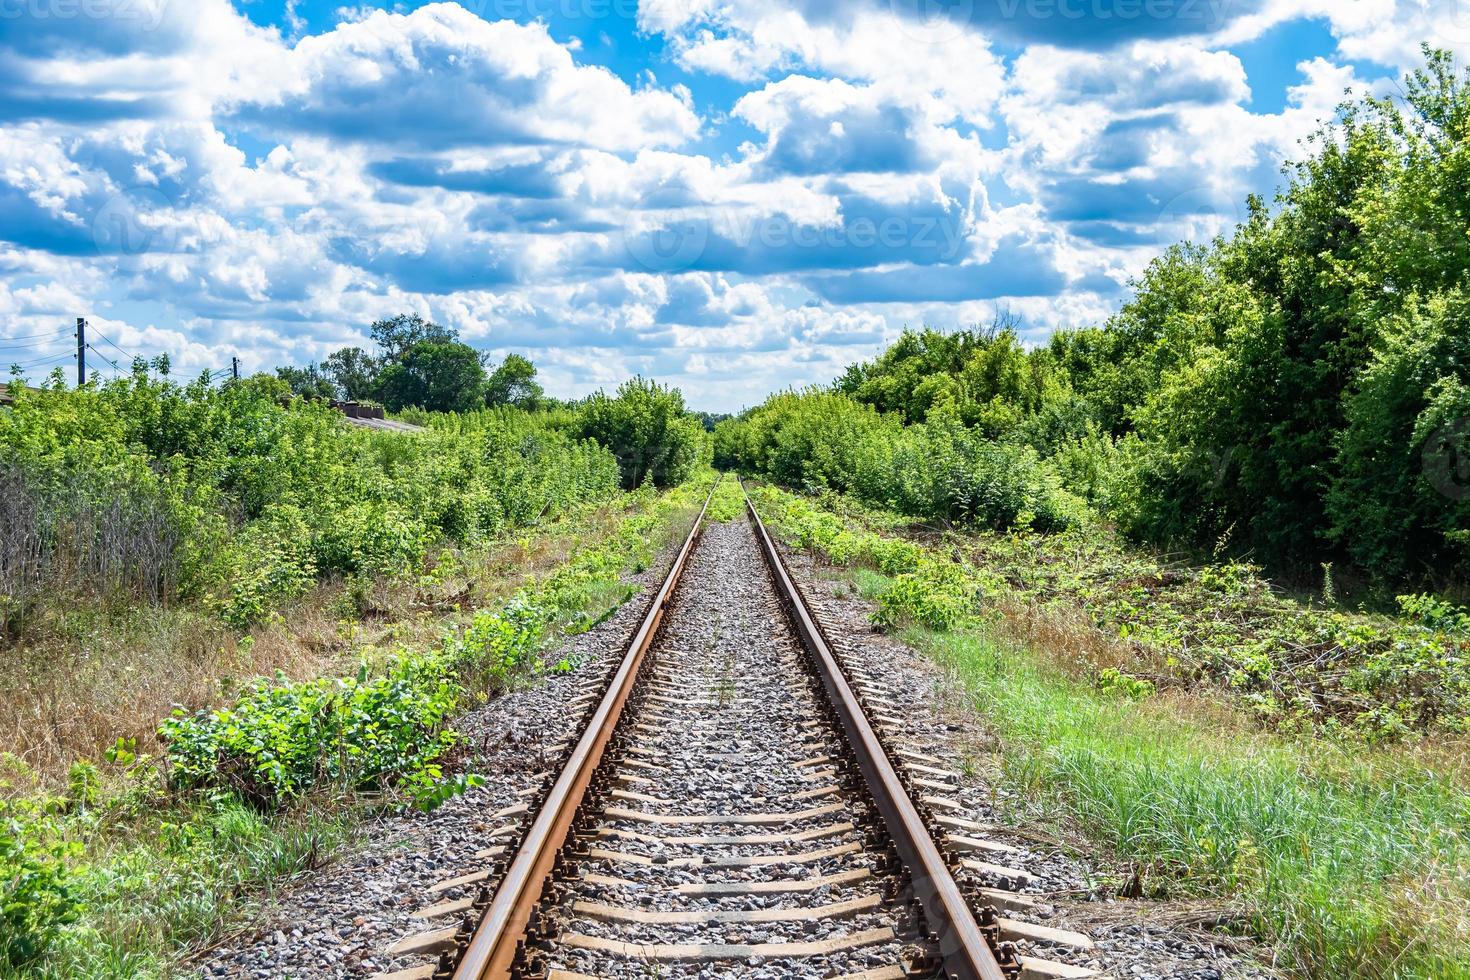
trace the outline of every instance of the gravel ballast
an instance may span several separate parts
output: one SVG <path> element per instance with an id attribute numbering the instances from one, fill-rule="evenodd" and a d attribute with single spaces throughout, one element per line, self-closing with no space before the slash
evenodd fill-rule
<path id="1" fill-rule="evenodd" d="M 788 812 L 836 802 L 838 810 L 780 827 L 663 826 L 606 814 L 590 846 L 650 860 L 591 860 L 568 892 L 563 928 L 585 936 L 636 943 L 763 943 L 815 940 L 890 927 L 894 938 L 823 957 L 657 966 L 660 977 L 833 977 L 898 963 L 915 945 L 901 913 L 885 903 L 856 915 L 808 922 L 624 923 L 578 914 L 569 904 L 576 900 L 646 910 L 746 911 L 841 902 L 883 892 L 884 879 L 860 830 L 783 844 L 679 844 L 669 837 L 811 831 L 864 818 L 869 805 L 859 788 L 842 785 L 834 796 L 792 802 L 801 794 L 841 783 L 825 766 L 797 768 L 798 761 L 842 752 L 836 735 L 822 718 L 747 523 L 710 524 L 694 553 L 652 659 L 652 695 L 636 711 L 642 753 L 609 806 L 670 815 Z M 596 687 L 626 645 L 670 559 L 638 577 L 641 593 L 593 630 L 572 639 L 552 659 L 570 655 L 579 668 L 499 698 L 459 720 L 473 753 L 468 769 L 486 775 L 486 784 L 428 814 L 406 813 L 367 825 L 350 852 L 285 888 L 258 932 L 219 945 L 194 964 L 203 977 L 367 977 L 430 963 L 428 955 L 391 956 L 395 942 L 454 921 L 413 919 L 428 904 L 472 896 L 479 883 L 434 891 L 436 885 L 488 866 L 484 850 L 515 818 L 494 815 L 537 798 L 551 767 L 550 748 L 573 736 L 581 714 L 566 707 Z M 1089 968 L 1109 977 L 1238 980 L 1272 977 L 1240 942 L 1150 919 L 1154 905 L 1113 899 L 1086 854 L 1015 822 L 1025 810 L 991 774 L 988 734 L 952 679 L 932 662 L 868 625 L 870 607 L 811 555 L 792 552 L 786 560 L 844 665 L 864 689 L 903 709 L 904 728 L 884 739 L 932 767 L 964 774 L 943 796 L 958 806 L 943 812 L 992 828 L 984 837 L 1012 850 L 974 855 L 1029 876 L 1019 883 L 968 869 L 957 877 L 977 899 L 982 888 L 1017 887 L 1036 904 L 1002 913 L 1008 918 L 1087 934 L 1090 949 L 1021 939 L 1022 954 Z M 868 869 L 867 880 L 829 884 L 807 894 L 679 895 L 678 885 L 817 878 Z M 648 976 L 651 965 L 599 951 L 557 948 L 552 965 L 611 980 Z M 845 844 L 858 848 L 798 865 L 692 866 L 678 859 L 722 860 L 778 852 L 816 852 Z"/>

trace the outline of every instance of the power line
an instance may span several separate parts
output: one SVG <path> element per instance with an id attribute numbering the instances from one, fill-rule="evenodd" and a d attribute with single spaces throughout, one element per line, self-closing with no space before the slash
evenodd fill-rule
<path id="1" fill-rule="evenodd" d="M 108 356 L 89 343 L 85 347 L 94 353 L 105 362 L 113 367 L 113 369 L 121 374 L 126 373 L 116 360 Z"/>
<path id="2" fill-rule="evenodd" d="M 92 327 L 92 333 L 98 336 L 115 349 L 132 360 L 138 359 L 138 356 L 122 348 L 105 335 L 101 334 L 101 332 Z"/>
<path id="3" fill-rule="evenodd" d="M 18 365 L 22 371 L 28 371 L 32 369 L 50 364 L 54 362 L 59 364 L 59 362 L 73 358 L 75 355 L 69 353 L 65 353 L 27 364 Z"/>
<path id="4" fill-rule="evenodd" d="M 60 339 L 69 335 L 67 328 L 61 328 L 60 332 L 54 332 L 50 334 L 44 333 L 40 333 L 2 338 L 0 340 L 29 340 L 38 338 L 49 337 L 56 339 Z"/>
<path id="5" fill-rule="evenodd" d="M 65 335 L 58 335 L 48 339 L 31 343 L 17 344 L 0 344 L 0 350 L 18 350 L 44 347 L 66 339 Z"/>

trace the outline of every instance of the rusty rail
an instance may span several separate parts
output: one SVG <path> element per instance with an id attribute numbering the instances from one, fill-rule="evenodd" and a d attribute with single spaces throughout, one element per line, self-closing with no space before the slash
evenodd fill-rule
<path id="1" fill-rule="evenodd" d="M 955 980 L 1007 980 L 1018 968 L 1007 954 L 1008 969 L 1003 969 L 865 714 L 861 704 L 748 495 L 747 510 L 778 595 L 812 661 L 898 858 L 907 869 L 910 886 L 937 944 L 944 976 Z M 453 980 L 509 980 L 561 848 L 565 845 L 587 790 L 606 751 L 701 530 L 713 492 L 712 488 L 670 571 L 638 629 L 588 725 L 568 758 L 454 967 Z"/>
<path id="2" fill-rule="evenodd" d="M 1000 964 L 866 716 L 857 697 L 748 495 L 745 502 L 778 594 L 804 646 L 808 649 L 894 846 L 910 874 L 913 891 L 923 908 L 929 928 L 937 937 L 945 975 L 956 980 L 1006 980 Z"/>
<path id="3" fill-rule="evenodd" d="M 701 529 L 714 489 L 712 488 L 670 571 L 629 646 L 607 690 L 520 845 L 455 970 L 454 980 L 499 980 L 510 977 L 517 951 L 539 902 L 543 888 L 600 761 L 614 733 L 627 700 Z"/>

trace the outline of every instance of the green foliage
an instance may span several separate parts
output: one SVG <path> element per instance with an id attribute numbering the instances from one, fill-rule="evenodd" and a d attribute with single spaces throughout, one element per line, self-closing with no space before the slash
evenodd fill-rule
<path id="1" fill-rule="evenodd" d="M 447 772 L 444 761 L 461 740 L 448 726 L 454 712 L 543 668 L 540 655 L 549 634 L 584 630 L 629 594 L 620 581 L 623 572 L 646 565 L 656 547 L 657 533 L 679 510 L 690 507 L 698 485 L 672 492 L 623 520 L 609 539 L 581 549 L 549 575 L 516 591 L 499 609 L 478 611 L 465 629 L 452 631 L 437 648 L 425 653 L 400 650 L 384 673 L 373 676 L 364 665 L 355 677 L 291 682 L 282 677 L 255 682 L 229 706 L 189 713 L 179 709 L 159 727 L 167 750 L 170 784 L 175 789 L 223 788 L 263 809 L 274 809 L 317 793 L 393 792 L 428 810 L 476 782 L 477 777 Z"/>
<path id="2" fill-rule="evenodd" d="M 923 422 L 939 409 L 990 438 L 1000 438 L 1064 394 L 1048 360 L 1028 357 L 1009 319 L 1002 319 L 988 330 L 963 330 L 947 334 L 929 329 L 917 332 L 908 331 L 873 363 L 852 366 L 836 385 L 836 390 L 884 412 L 900 413 L 909 422 Z"/>
<path id="3" fill-rule="evenodd" d="M 458 340 L 456 331 L 426 319 L 417 313 L 397 315 L 373 322 L 368 331 L 387 362 L 399 361 L 420 343 L 443 344 Z"/>
<path id="4" fill-rule="evenodd" d="M 1470 817 L 1470 801 L 1450 755 L 1448 772 L 1437 773 L 1411 754 L 1348 741 L 1258 733 L 1216 705 L 1195 717 L 1189 701 L 1155 698 L 1155 680 L 1112 665 L 1092 673 L 1066 656 L 1014 641 L 1005 608 L 1022 609 L 1022 628 L 1035 627 L 1053 610 L 1075 630 L 1097 629 L 1175 658 L 1181 679 L 1195 675 L 1201 659 L 1228 658 L 1244 673 L 1257 656 L 1281 692 L 1343 692 L 1341 675 L 1359 673 L 1372 686 L 1346 704 L 1325 699 L 1315 710 L 1355 718 L 1361 732 L 1375 738 L 1373 705 L 1415 716 L 1456 700 L 1465 711 L 1464 658 L 1470 636 L 1470 611 L 1431 596 L 1404 596 L 1402 621 L 1329 613 L 1275 597 L 1252 566 L 1234 563 L 1193 571 L 1160 564 L 1090 529 L 1045 536 L 1031 534 L 947 535 L 921 549 L 917 570 L 888 576 L 865 572 L 855 577 L 883 621 L 956 674 L 1004 756 L 998 774 L 1025 810 L 1017 819 L 1048 818 L 1099 843 L 1141 874 L 1145 891 L 1176 899 L 1205 895 L 1243 909 L 1247 924 L 1276 953 L 1278 963 L 1303 976 L 1429 978 L 1464 976 L 1470 957 L 1464 923 L 1470 911 L 1470 850 L 1461 829 Z M 829 496 L 820 505 L 770 486 L 754 493 L 762 518 L 791 545 L 822 551 L 840 562 L 872 565 L 874 530 L 891 520 Z M 1312 634 L 1332 635 L 1332 647 L 1305 639 Z"/>
<path id="5" fill-rule="evenodd" d="M 0 593 L 11 617 L 48 589 L 123 589 L 153 601 L 207 597 L 226 622 L 244 630 L 307 591 L 321 575 L 393 574 L 413 569 L 439 541 L 466 543 L 538 520 L 547 512 L 585 501 L 608 499 L 617 490 L 618 472 L 614 457 L 591 442 L 572 438 L 558 415 L 501 408 L 432 419 L 430 432 L 411 436 L 357 429 L 324 406 L 299 402 L 282 407 L 278 382 L 257 379 L 217 389 L 198 383 L 183 387 L 138 376 L 99 387 L 22 393 L 0 420 L 0 517 L 25 535 L 0 535 Z"/>
<path id="6" fill-rule="evenodd" d="M 293 395 L 304 397 L 330 399 L 336 396 L 336 387 L 328 376 L 314 364 L 306 367 L 285 366 L 277 367 L 275 372 L 277 378 L 286 384 Z"/>
<path id="7" fill-rule="evenodd" d="M 389 362 L 379 374 L 375 395 L 389 410 L 396 411 L 413 406 L 436 412 L 460 412 L 472 410 L 483 404 L 486 379 L 480 353 L 459 341 L 420 341 Z"/>
<path id="8" fill-rule="evenodd" d="M 687 479 L 705 456 L 706 436 L 700 421 L 685 410 L 683 398 L 679 391 L 639 377 L 620 385 L 616 398 L 599 391 L 584 403 L 579 414 L 580 434 L 598 442 L 614 454 L 618 461 L 624 489 L 634 489 L 649 481 L 661 488 L 675 485 Z"/>
<path id="9" fill-rule="evenodd" d="M 270 613 L 283 604 L 302 595 L 314 584 L 318 570 L 312 549 L 309 529 L 299 508 L 289 504 L 272 505 L 258 520 L 246 525 L 222 558 L 231 565 L 223 581 L 225 591 L 212 602 L 223 620 L 240 631 L 267 618 Z"/>
<path id="10" fill-rule="evenodd" d="M 476 689 L 494 690 L 506 687 L 512 677 L 525 670 L 533 663 L 552 615 L 552 611 L 534 603 L 526 594 L 520 594 L 498 612 L 480 611 L 464 632 L 447 640 L 444 647 L 445 665 L 457 675 L 466 678 L 469 686 Z"/>
<path id="11" fill-rule="evenodd" d="M 84 977 L 160 980 L 176 975 L 180 953 L 203 948 L 246 922 L 238 907 L 243 897 L 314 866 L 343 841 L 348 822 L 341 814 L 327 817 L 319 809 L 270 816 L 223 792 L 172 800 L 161 795 L 149 768 L 136 766 L 106 774 L 94 808 L 62 810 L 41 800 L 24 799 L 15 805 L 0 841 L 16 826 L 21 827 L 21 865 L 50 865 L 47 892 L 32 891 L 25 908 L 35 912 L 35 925 L 48 936 L 43 954 L 17 967 L 0 954 L 0 975 L 61 980 Z M 0 899 L 8 880 L 35 884 L 36 878 L 8 878 L 10 856 L 0 856 Z M 0 912 L 0 951 L 12 936 Z"/>
<path id="12" fill-rule="evenodd" d="M 1259 205 L 1234 238 L 1202 251 L 1177 251 L 1155 265 L 1109 330 L 1126 343 L 1110 352 L 1124 369 L 1101 367 L 1092 373 L 1113 390 L 1105 399 L 1135 424 L 1140 441 L 1130 448 L 1120 518 L 1126 530 L 1155 540 L 1205 546 L 1228 534 L 1232 546 L 1276 565 L 1312 566 L 1341 554 L 1381 581 L 1436 580 L 1442 584 L 1469 571 L 1464 542 L 1454 533 L 1468 521 L 1460 435 L 1468 406 L 1452 393 L 1470 381 L 1462 292 L 1470 262 L 1462 217 L 1470 203 L 1463 146 L 1470 92 L 1448 55 L 1426 51 L 1427 67 L 1407 79 L 1405 100 L 1370 100 L 1345 107 L 1337 124 L 1314 138 L 1270 215 Z"/>
<path id="13" fill-rule="evenodd" d="M 487 377 L 484 356 L 460 340 L 457 331 L 428 320 L 417 314 L 401 314 L 372 323 L 369 331 L 379 351 L 375 355 L 356 347 L 343 348 L 328 356 L 320 366 L 277 368 L 277 374 L 295 394 L 379 403 L 392 411 L 463 412 L 486 406 L 508 406 L 535 410 L 545 401 L 533 364 L 520 354 L 509 354 L 501 365 Z"/>
<path id="14" fill-rule="evenodd" d="M 1099 673 L 1097 681 L 1098 689 L 1106 693 L 1114 693 L 1130 700 L 1142 700 L 1152 696 L 1156 690 L 1155 684 L 1149 680 L 1132 676 L 1122 672 L 1115 668 L 1106 668 Z"/>
<path id="15" fill-rule="evenodd" d="M 1045 654 L 1008 641 L 983 628 L 946 635 L 912 630 L 906 637 L 956 673 L 1005 753 L 1000 771 L 1009 788 L 1065 827 L 1088 836 L 1142 873 L 1144 890 L 1177 900 L 1203 895 L 1244 909 L 1244 926 L 1261 938 L 1291 975 L 1318 977 L 1438 978 L 1463 976 L 1470 967 L 1470 946 L 1462 926 L 1470 904 L 1464 883 L 1470 871 L 1470 852 L 1460 831 L 1470 812 L 1463 786 L 1395 753 L 1310 739 L 1276 739 L 1223 723 L 1217 713 L 1195 717 L 1170 704 L 1147 701 L 1147 682 L 1123 676 L 1095 691 L 1052 668 Z"/>
<path id="16" fill-rule="evenodd" d="M 724 478 L 717 485 L 710 500 L 706 516 L 709 521 L 728 523 L 744 518 L 746 511 L 744 498 L 738 482 L 732 478 Z"/>
<path id="17" fill-rule="evenodd" d="M 70 880 L 65 862 L 72 849 L 65 845 L 46 841 L 36 829 L 6 811 L 4 804 L 0 804 L 0 963 L 10 967 L 23 967 L 41 958 L 56 941 L 62 929 L 76 920 L 81 910 L 81 903 Z"/>
<path id="18" fill-rule="evenodd" d="M 878 606 L 873 616 L 874 623 L 890 628 L 908 625 L 917 625 L 941 631 L 960 628 L 973 621 L 977 598 L 974 582 L 961 567 L 951 562 L 921 559 L 916 570 L 897 575 L 889 588 L 878 597 Z"/>
<path id="19" fill-rule="evenodd" d="M 1090 642 L 1115 656 L 1120 645 L 1139 661 L 1131 673 L 1175 677 L 1181 685 L 1212 681 L 1229 690 L 1265 724 L 1286 730 L 1319 729 L 1373 742 L 1428 731 L 1470 731 L 1470 612 L 1432 595 L 1400 596 L 1401 618 L 1349 613 L 1280 596 L 1255 565 L 1232 561 L 1187 568 L 1152 557 L 1094 526 L 1051 535 L 1028 533 L 948 533 L 931 548 L 869 528 L 893 520 L 832 496 L 820 504 L 768 486 L 754 492 L 762 517 L 794 547 L 816 550 L 836 563 L 873 568 L 892 578 L 877 597 L 876 621 L 889 628 L 917 624 L 938 630 L 959 628 L 989 616 L 1019 613 L 1026 621 L 1053 613 L 1069 624 L 1080 611 Z M 1107 661 L 1092 663 L 1084 656 L 1072 666 L 1095 677 L 1101 687 L 1137 696 L 1144 680 Z"/>
<path id="20" fill-rule="evenodd" d="M 346 400 L 359 402 L 377 398 L 377 377 L 381 367 L 380 361 L 360 348 L 353 347 L 340 349 L 327 357 L 322 363 L 320 371 L 334 386 L 334 393 Z"/>
<path id="21" fill-rule="evenodd" d="M 1273 205 L 1251 198 L 1246 219 L 1228 239 L 1167 249 L 1134 284 L 1135 297 L 1102 327 L 1061 331 L 1045 346 L 1028 351 L 1007 319 L 986 330 L 908 331 L 872 362 L 851 366 L 830 392 L 784 393 L 716 430 L 716 461 L 802 489 L 836 488 L 870 504 L 922 519 L 991 528 L 1065 529 L 1088 522 L 1082 500 L 1132 538 L 1204 555 L 1222 550 L 1301 577 L 1332 561 L 1385 589 L 1401 583 L 1463 589 L 1470 576 L 1470 247 L 1464 216 L 1470 212 L 1470 78 L 1447 53 L 1426 50 L 1426 66 L 1405 80 L 1403 99 L 1369 99 L 1344 106 L 1337 120 L 1310 139 Z"/>
<path id="22" fill-rule="evenodd" d="M 1470 555 L 1470 543 L 1459 533 L 1470 527 L 1470 363 L 1470 305 L 1459 290 L 1417 305 L 1385 326 L 1381 345 L 1346 404 L 1346 425 L 1336 441 L 1339 476 L 1328 494 L 1329 532 L 1360 567 L 1376 568 L 1394 581 L 1423 577 L 1445 560 L 1460 566 Z"/>
<path id="23" fill-rule="evenodd" d="M 439 760 L 459 739 L 444 726 L 458 702 L 458 690 L 436 663 L 404 655 L 384 677 L 369 678 L 365 667 L 356 678 L 293 683 L 258 682 L 230 707 L 187 714 L 179 710 L 159 728 L 168 749 L 171 782 L 179 790 L 211 785 L 225 788 L 262 807 L 275 806 L 326 787 L 352 792 L 395 788 L 421 803 L 438 802 L 436 789 L 443 773 Z"/>
<path id="24" fill-rule="evenodd" d="M 510 353 L 488 378 L 485 389 L 485 401 L 488 406 L 509 405 L 525 409 L 535 408 L 543 401 L 544 391 L 536 380 L 537 371 L 533 363 L 519 354 Z"/>
<path id="25" fill-rule="evenodd" d="M 1063 487 L 1060 474 L 1030 446 L 992 441 L 979 429 L 965 427 L 949 404 L 931 410 L 926 422 L 903 426 L 894 415 L 883 415 L 845 394 L 811 391 L 776 395 L 738 420 L 721 423 L 715 431 L 716 461 L 796 487 L 823 488 L 849 493 L 866 503 L 917 518 L 997 528 L 1026 526 L 1051 531 L 1085 522 L 1087 505 Z"/>
<path id="26" fill-rule="evenodd" d="M 333 522 L 319 531 L 312 542 L 316 569 L 343 574 L 395 575 L 405 572 L 422 560 L 430 544 L 429 529 L 392 502 L 371 501 L 351 504 L 335 515 Z"/>

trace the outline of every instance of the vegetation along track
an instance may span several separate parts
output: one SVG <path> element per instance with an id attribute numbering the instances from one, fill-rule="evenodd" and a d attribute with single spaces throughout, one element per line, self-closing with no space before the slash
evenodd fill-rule
<path id="1" fill-rule="evenodd" d="M 478 980 L 513 977 L 571 980 L 690 976 L 895 978 L 931 976 L 973 980 L 1091 976 L 1087 970 L 1019 954 L 1017 943 L 1088 946 L 1085 936 L 1006 919 L 999 910 L 1026 905 L 1015 889 L 1027 873 L 989 862 L 1006 847 L 983 840 L 984 829 L 948 814 L 944 795 L 958 776 L 925 764 L 925 756 L 905 748 L 902 708 L 886 700 L 883 680 L 841 663 L 827 642 L 748 499 L 748 521 L 705 527 L 702 511 L 624 656 L 568 707 L 585 715 L 583 734 L 564 748 L 560 765 L 546 776 L 542 800 L 501 810 L 490 822 L 481 866 L 447 880 L 438 891 L 465 891 L 466 898 L 424 904 L 426 932 L 401 940 L 393 952 L 439 954 L 438 962 L 393 974 L 394 980 Z M 1000 886 L 961 893 L 951 872 L 963 866 Z"/>

